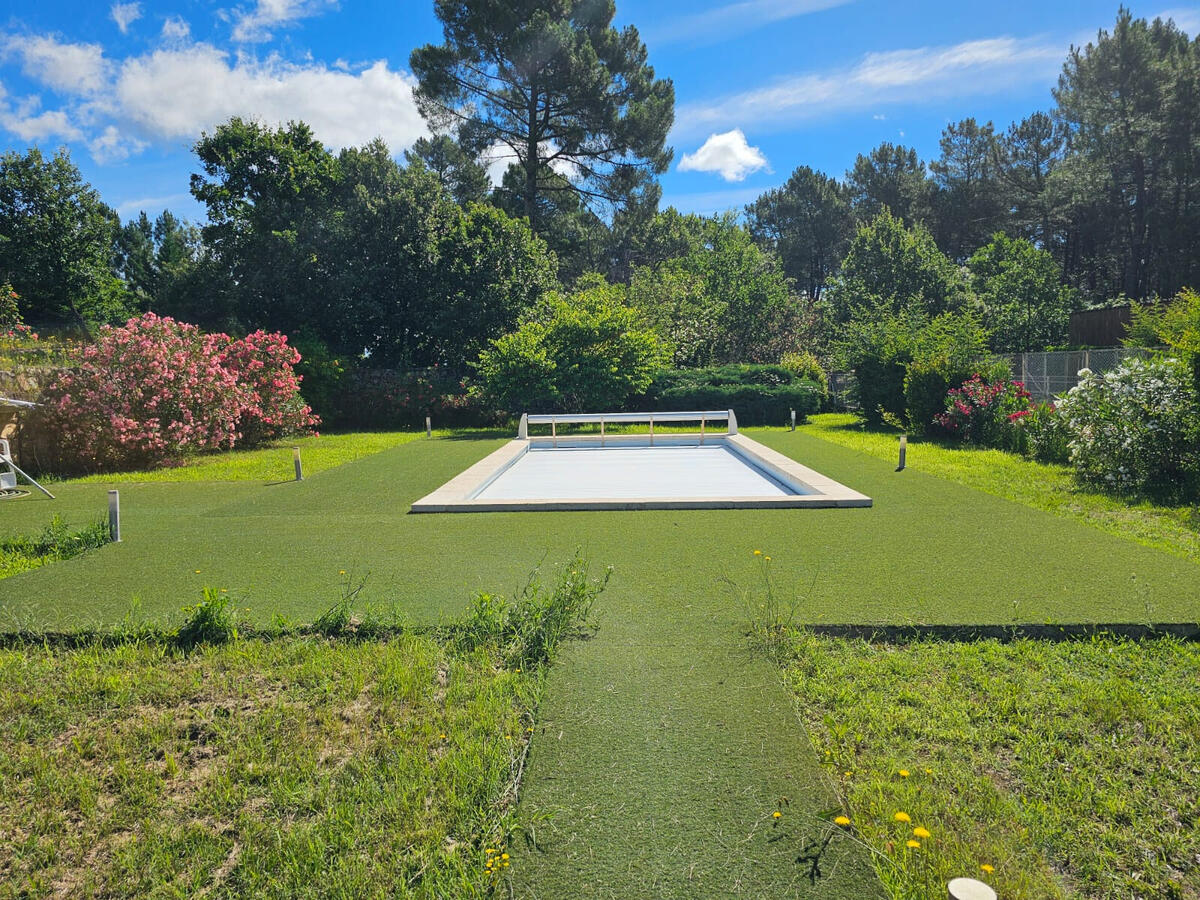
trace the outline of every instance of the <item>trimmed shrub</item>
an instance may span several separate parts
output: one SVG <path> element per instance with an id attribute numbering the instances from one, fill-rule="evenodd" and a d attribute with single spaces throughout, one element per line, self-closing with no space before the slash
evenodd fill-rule
<path id="1" fill-rule="evenodd" d="M 782 366 L 766 365 L 733 364 L 717 367 L 667 371 L 657 376 L 644 397 L 636 404 L 643 410 L 734 410 L 742 425 L 781 425 L 789 421 L 789 411 L 794 409 L 800 422 L 820 409 L 821 388 L 818 383 L 801 378 Z"/>
<path id="2" fill-rule="evenodd" d="M 1195 497 L 1200 487 L 1200 403 L 1189 366 L 1175 359 L 1144 361 L 1133 359 L 1102 376 L 1087 369 L 1081 370 L 1079 383 L 1058 403 L 1069 437 L 1070 457 L 1078 479 L 1120 493 L 1140 493 L 1164 496 Z"/>

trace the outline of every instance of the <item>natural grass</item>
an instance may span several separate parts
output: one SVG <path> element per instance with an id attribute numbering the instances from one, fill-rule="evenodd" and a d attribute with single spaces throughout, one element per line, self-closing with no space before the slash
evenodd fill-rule
<path id="1" fill-rule="evenodd" d="M 96 549 L 109 541 L 108 524 L 101 520 L 77 529 L 69 528 L 57 514 L 38 535 L 20 535 L 0 540 L 0 579 L 42 567 L 53 562 L 71 558 Z"/>
<path id="2" fill-rule="evenodd" d="M 1070 466 L 1037 462 L 1006 451 L 943 444 L 910 436 L 907 463 L 911 469 L 945 478 L 1030 507 L 1085 522 L 1109 532 L 1200 562 L 1200 505 L 1163 506 L 1144 500 L 1122 499 L 1076 484 Z M 815 416 L 802 430 L 823 439 L 894 464 L 898 455 L 897 433 L 894 429 L 864 427 L 856 417 L 846 414 L 826 414 Z"/>
<path id="3" fill-rule="evenodd" d="M 133 897 L 209 893 L 215 896 L 486 896 L 485 849 L 497 848 L 536 693 L 537 675 L 506 671 L 489 649 L 455 655 L 429 636 L 406 635 L 379 642 L 330 641 L 313 637 L 240 641 L 184 656 L 155 642 L 64 651 L 29 646 L 0 653 L 0 895 Z"/>
<path id="4" fill-rule="evenodd" d="M 358 432 L 342 434 L 326 434 L 278 441 L 263 447 L 190 457 L 180 465 L 150 470 L 99 474 L 73 479 L 71 483 L 98 484 L 185 482 L 280 482 L 294 479 L 293 447 L 300 447 L 303 469 L 306 477 L 385 450 L 424 436 L 424 432 Z"/>
<path id="5" fill-rule="evenodd" d="M 488 594 L 487 609 L 421 634 L 394 627 L 373 629 L 369 640 L 352 610 L 337 627 L 274 629 L 251 638 L 239 634 L 227 597 L 210 590 L 176 630 L 144 625 L 73 641 L 11 640 L 0 652 L 0 896 L 63 896 L 492 897 L 507 887 L 515 801 L 547 669 L 561 643 L 578 632 L 604 582 L 589 578 L 587 563 L 577 554 L 550 588 L 534 577 L 522 593 L 508 600 Z"/>
<path id="6" fill-rule="evenodd" d="M 803 630 L 792 632 L 786 670 L 799 710 L 853 824 L 850 832 L 875 849 L 876 870 L 893 899 L 920 900 L 935 896 L 949 878 L 965 874 L 988 881 L 1005 900 L 1062 898 L 1133 897 L 1193 900 L 1200 896 L 1200 710 L 1195 701 L 1200 678 L 1200 646 L 1163 638 L 1140 642 L 1101 638 L 1080 642 L 921 642 L 897 645 L 816 636 Z M 917 825 L 932 833 L 917 850 L 905 847 Z M 897 812 L 908 813 L 911 823 L 896 822 Z"/>

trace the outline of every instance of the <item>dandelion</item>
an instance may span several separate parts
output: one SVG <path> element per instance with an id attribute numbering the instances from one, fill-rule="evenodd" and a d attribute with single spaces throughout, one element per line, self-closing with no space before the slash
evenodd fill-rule
<path id="1" fill-rule="evenodd" d="M 894 814 L 894 819 L 899 822 L 906 823 L 911 823 L 911 817 L 906 812 L 900 811 Z"/>
<path id="2" fill-rule="evenodd" d="M 447 736 L 445 733 L 442 733 L 439 735 L 440 739 L 445 740 Z M 488 851 L 491 852 L 493 851 Z"/>
<path id="3" fill-rule="evenodd" d="M 850 771 L 845 771 L 844 773 L 844 777 L 848 778 L 852 776 L 852 772 Z"/>
<path id="4" fill-rule="evenodd" d="M 769 555 L 763 557 L 765 561 L 771 561 L 771 557 Z"/>
<path id="5" fill-rule="evenodd" d="M 924 773 L 927 775 L 931 775 L 933 774 L 932 769 L 928 768 L 924 768 Z"/>
<path id="6" fill-rule="evenodd" d="M 780 811 L 776 811 L 772 813 L 773 817 L 773 818 L 778 819 L 782 817 L 782 813 Z"/>
<path id="7" fill-rule="evenodd" d="M 757 549 L 753 551 L 753 555 L 756 556 L 760 556 L 762 555 L 762 551 Z"/>
<path id="8" fill-rule="evenodd" d="M 926 839 L 931 837 L 931 833 L 922 826 L 918 826 L 913 831 L 914 836 L 921 839 Z"/>
<path id="9" fill-rule="evenodd" d="M 908 778 L 910 774 L 909 770 L 904 769 L 900 769 L 898 774 L 903 778 Z"/>
<path id="10" fill-rule="evenodd" d="M 994 867 L 989 864 L 985 863 L 980 865 L 980 869 L 985 873 L 990 874 L 994 872 Z"/>
<path id="11" fill-rule="evenodd" d="M 508 860 L 510 855 L 506 853 L 502 853 L 501 855 L 501 859 L 504 860 Z"/>
<path id="12" fill-rule="evenodd" d="M 843 815 L 839 815 L 834 819 L 834 823 L 839 826 L 845 828 L 850 826 L 851 820 L 847 817 Z"/>
<path id="13" fill-rule="evenodd" d="M 921 845 L 919 841 L 913 839 L 909 839 L 906 843 L 906 846 L 911 849 L 918 849 Z"/>
<path id="14" fill-rule="evenodd" d="M 196 569 L 198 570 L 195 570 L 195 574 L 201 574 L 201 570 L 200 569 Z"/>
<path id="15" fill-rule="evenodd" d="M 347 575 L 346 570 L 339 570 L 339 575 Z"/>

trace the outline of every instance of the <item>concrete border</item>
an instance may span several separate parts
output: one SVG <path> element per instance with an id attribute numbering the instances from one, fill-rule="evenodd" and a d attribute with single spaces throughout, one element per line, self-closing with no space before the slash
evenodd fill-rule
<path id="1" fill-rule="evenodd" d="M 672 509 L 797 508 L 838 508 L 871 507 L 872 499 L 741 434 L 721 434 L 705 436 L 705 444 L 726 443 L 735 453 L 785 486 L 804 493 L 781 496 L 635 498 L 523 499 L 475 499 L 481 491 L 515 463 L 533 446 L 549 446 L 549 438 L 514 439 L 411 505 L 412 513 Z M 697 444 L 700 435 L 662 435 L 657 446 Z M 558 439 L 559 446 L 601 446 L 600 438 L 593 435 Z M 610 443 L 627 445 L 644 436 L 612 436 L 606 438 Z"/>

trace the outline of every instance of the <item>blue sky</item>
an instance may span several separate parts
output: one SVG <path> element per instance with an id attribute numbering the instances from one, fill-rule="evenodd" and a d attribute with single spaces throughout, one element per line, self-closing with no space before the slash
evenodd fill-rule
<path id="1" fill-rule="evenodd" d="M 663 180 L 664 202 L 703 214 L 741 206 L 806 164 L 840 177 L 859 154 L 886 140 L 914 146 L 926 160 L 936 155 L 939 134 L 946 124 L 971 115 L 1001 127 L 1051 103 L 1050 92 L 1071 43 L 1085 43 L 1115 20 L 1116 2 L 1025 0 L 980 5 L 949 0 L 737 0 L 618 0 L 617 23 L 638 26 L 658 74 L 672 78 L 676 88 L 675 160 Z M 188 176 L 196 168 L 189 148 L 199 134 L 236 114 L 274 123 L 303 118 L 330 147 L 356 145 L 381 135 L 398 155 L 425 130 L 412 102 L 408 57 L 414 46 L 441 39 L 431 0 L 201 0 L 62 2 L 24 4 L 0 21 L 0 140 L 5 149 L 68 147 L 84 175 L 124 217 L 167 208 L 196 221 L 202 213 L 187 193 Z M 1170 16 L 1192 36 L 1200 30 L 1200 3 L 1131 3 L 1135 16 Z"/>

